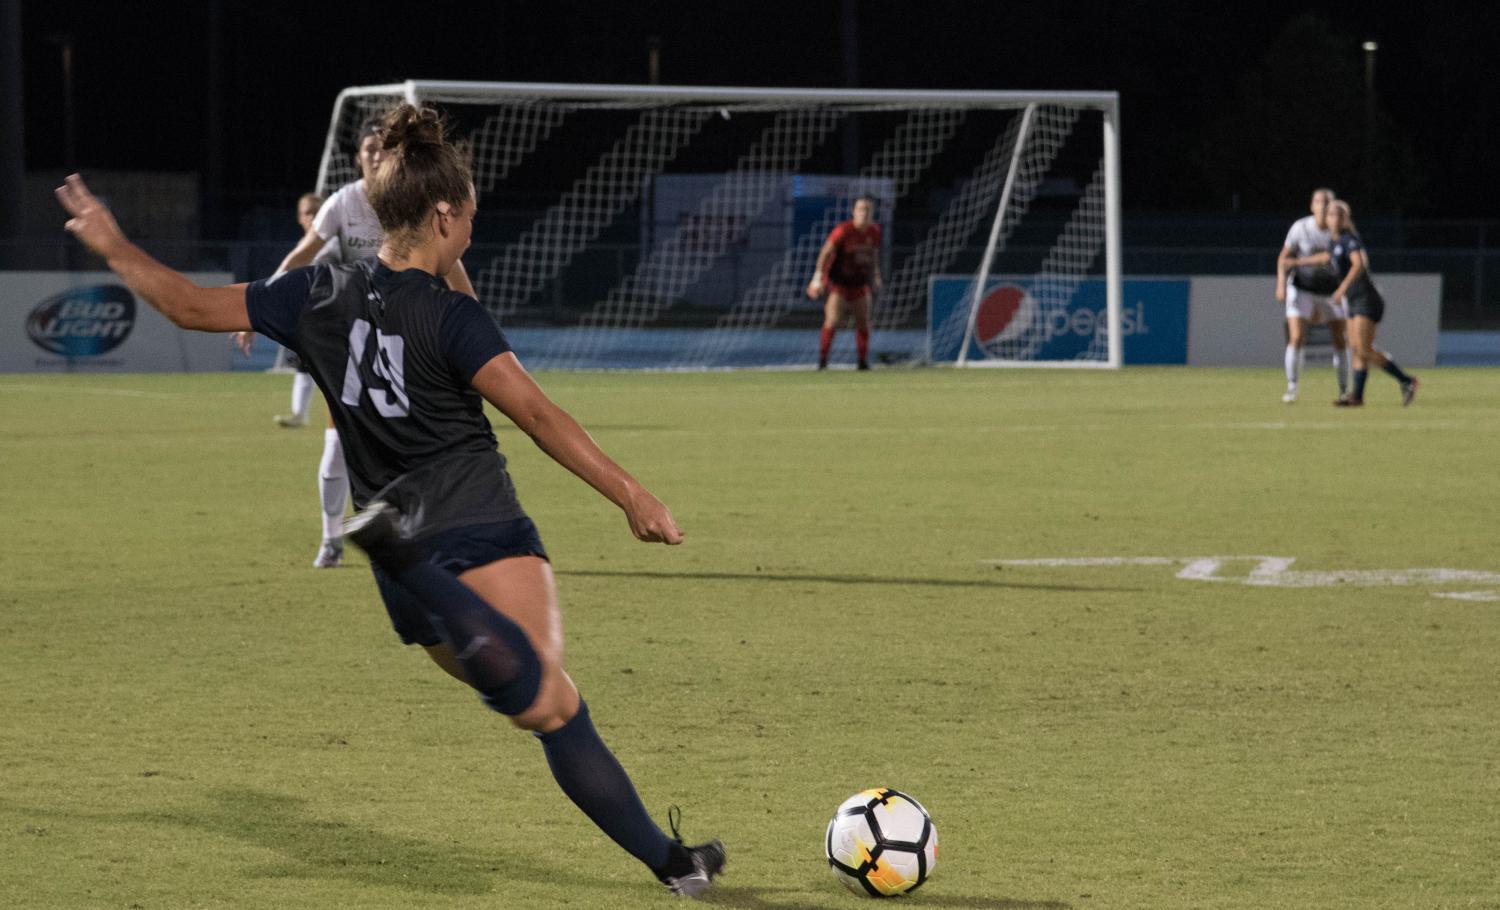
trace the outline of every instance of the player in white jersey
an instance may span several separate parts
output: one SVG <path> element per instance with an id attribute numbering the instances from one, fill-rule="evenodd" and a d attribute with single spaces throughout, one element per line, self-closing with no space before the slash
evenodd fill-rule
<path id="1" fill-rule="evenodd" d="M 1288 339 L 1284 359 L 1287 387 L 1282 400 L 1288 404 L 1296 401 L 1308 325 L 1327 323 L 1334 352 L 1333 360 L 1341 396 L 1347 393 L 1348 373 L 1345 346 L 1347 316 L 1341 303 L 1332 296 L 1340 281 L 1328 263 L 1326 255 L 1331 245 L 1325 213 L 1335 196 L 1331 189 L 1319 188 L 1313 192 L 1310 204 L 1311 214 L 1294 223 L 1288 233 L 1277 260 L 1276 300 L 1284 305 Z"/>

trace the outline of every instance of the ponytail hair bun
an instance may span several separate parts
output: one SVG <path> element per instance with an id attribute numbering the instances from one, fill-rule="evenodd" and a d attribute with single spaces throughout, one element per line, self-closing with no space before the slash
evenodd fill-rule
<path id="1" fill-rule="evenodd" d="M 467 156 L 445 137 L 446 130 L 440 113 L 434 109 L 402 103 L 383 117 L 382 156 L 373 176 L 366 184 L 367 196 L 386 236 L 386 244 L 403 253 L 421 242 L 430 231 L 428 227 L 433 210 L 441 202 L 460 208 L 473 197 L 474 188 Z"/>
<path id="2" fill-rule="evenodd" d="M 441 147 L 444 143 L 445 131 L 441 115 L 432 108 L 418 108 L 404 102 L 386 115 L 383 124 L 383 149 L 390 151 L 414 149 L 421 147 Z"/>

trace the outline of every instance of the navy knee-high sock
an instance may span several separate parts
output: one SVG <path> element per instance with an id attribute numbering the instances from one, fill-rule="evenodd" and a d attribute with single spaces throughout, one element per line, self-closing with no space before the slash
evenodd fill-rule
<path id="1" fill-rule="evenodd" d="M 448 571 L 425 561 L 388 560 L 380 563 L 382 569 L 421 601 L 437 630 L 464 668 L 466 678 L 488 706 L 502 714 L 515 715 L 532 705 L 540 686 L 541 674 L 540 661 L 522 629 L 491 606 L 471 589 Z"/>
<path id="2" fill-rule="evenodd" d="M 1385 364 L 1381 368 L 1398 381 L 1403 384 L 1410 381 L 1410 376 L 1406 373 L 1392 360 L 1387 355 Z"/>
<path id="3" fill-rule="evenodd" d="M 549 733 L 537 733 L 553 775 L 564 792 L 594 823 L 619 845 L 655 872 L 667 864 L 671 841 L 652 820 L 641 802 L 629 777 L 595 730 L 586 704 L 580 699 L 578 713 L 563 726 Z"/>

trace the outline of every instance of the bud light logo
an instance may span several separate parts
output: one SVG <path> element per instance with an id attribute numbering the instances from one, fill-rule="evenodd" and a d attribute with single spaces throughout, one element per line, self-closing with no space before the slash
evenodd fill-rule
<path id="1" fill-rule="evenodd" d="M 120 285 L 97 285 L 72 289 L 45 299 L 33 309 L 27 321 L 27 332 L 32 341 L 46 351 L 68 357 L 82 357 L 100 355 L 115 349 L 128 338 L 135 320 L 135 297 L 129 289 Z"/>

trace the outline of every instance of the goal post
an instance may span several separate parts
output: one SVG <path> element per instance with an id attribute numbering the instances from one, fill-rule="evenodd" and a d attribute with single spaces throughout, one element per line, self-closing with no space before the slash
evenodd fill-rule
<path id="1" fill-rule="evenodd" d="M 804 295 L 822 243 L 860 196 L 872 197 L 884 238 L 879 262 L 883 283 L 871 302 L 871 359 L 888 364 L 1118 366 L 1122 363 L 1117 93 L 1109 92 L 1020 92 L 639 86 L 411 81 L 345 89 L 335 101 L 316 186 L 323 195 L 358 177 L 352 152 L 361 124 L 401 101 L 438 106 L 471 152 L 480 213 L 466 264 L 481 301 L 499 320 L 529 367 L 611 369 L 809 368 L 816 364 L 823 304 Z M 853 332 L 840 331 L 832 360 L 852 363 Z"/>

